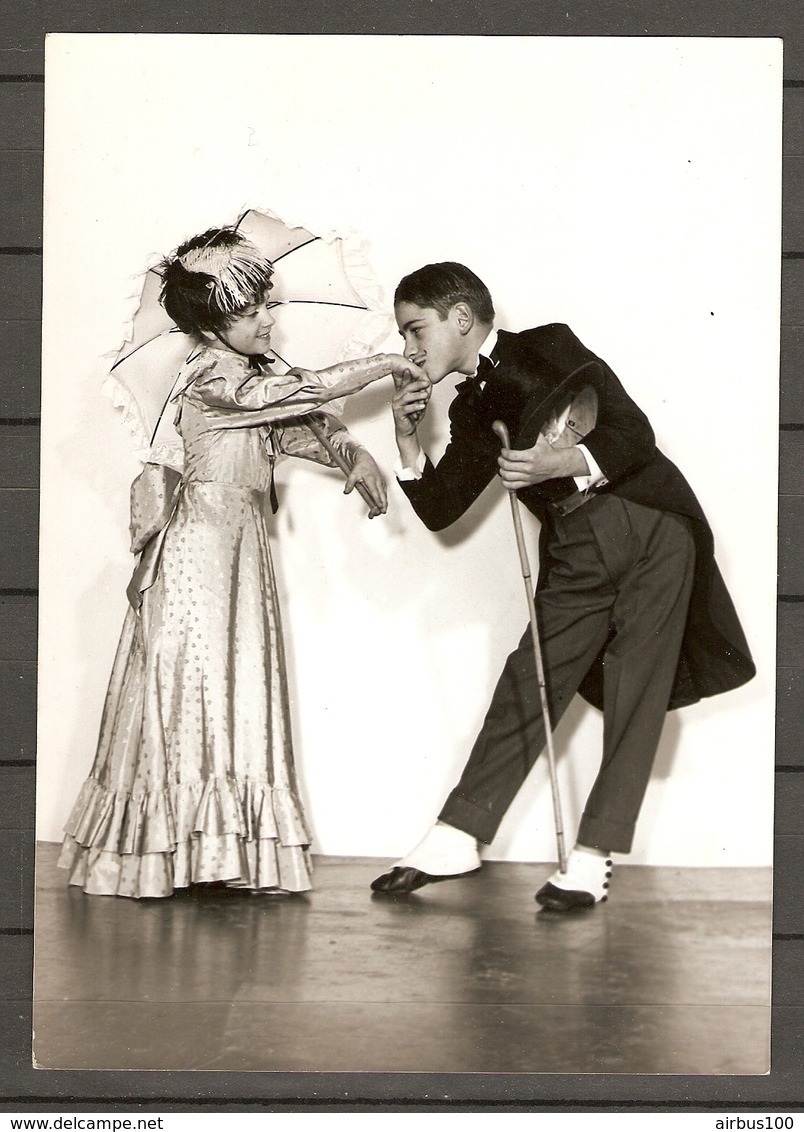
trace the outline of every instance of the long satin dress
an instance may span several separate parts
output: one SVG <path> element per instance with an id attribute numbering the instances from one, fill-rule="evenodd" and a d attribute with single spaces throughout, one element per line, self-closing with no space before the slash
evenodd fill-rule
<path id="1" fill-rule="evenodd" d="M 355 366 L 336 369 L 341 381 L 326 389 L 321 375 L 300 371 L 278 378 L 256 368 L 240 356 L 205 347 L 187 367 L 179 383 L 177 426 L 184 442 L 184 472 L 167 492 L 146 483 L 132 493 L 132 535 L 141 546 L 140 610 L 128 609 L 106 698 L 95 762 L 70 815 L 59 864 L 70 870 L 68 881 L 89 893 L 160 898 L 193 884 L 216 881 L 244 888 L 303 891 L 311 887 L 310 840 L 294 772 L 285 663 L 276 586 L 264 513 L 276 455 L 281 451 L 329 464 L 333 461 L 299 418 L 328 399 L 353 391 Z M 356 444 L 336 418 L 316 412 L 316 418 L 346 458 Z M 154 513 L 162 518 L 142 535 Z"/>

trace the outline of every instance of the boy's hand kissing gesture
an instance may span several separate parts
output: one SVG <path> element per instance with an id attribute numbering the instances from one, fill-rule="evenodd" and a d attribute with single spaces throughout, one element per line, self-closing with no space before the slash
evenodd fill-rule
<path id="1" fill-rule="evenodd" d="M 392 407 L 397 437 L 413 436 L 424 414 L 431 394 L 432 384 L 424 373 L 419 367 L 409 363 L 409 369 L 401 374 L 394 374 L 395 395 L 392 401 Z"/>

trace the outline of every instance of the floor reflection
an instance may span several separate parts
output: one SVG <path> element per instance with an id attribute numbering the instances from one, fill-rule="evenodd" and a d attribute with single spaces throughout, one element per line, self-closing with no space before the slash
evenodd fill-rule
<path id="1" fill-rule="evenodd" d="M 367 889 L 377 862 L 329 858 L 317 868 L 313 893 L 282 899 L 217 889 L 192 891 L 161 902 L 92 897 L 65 886 L 49 845 L 40 851 L 35 942 L 37 1063 L 62 1068 L 183 1068 L 336 1071 L 652 1072 L 765 1073 L 769 1022 L 770 917 L 769 876 L 762 871 L 684 871 L 620 868 L 616 898 L 586 913 L 565 917 L 538 911 L 532 896 L 542 877 L 537 866 L 491 863 L 479 874 L 398 898 L 372 896 Z"/>

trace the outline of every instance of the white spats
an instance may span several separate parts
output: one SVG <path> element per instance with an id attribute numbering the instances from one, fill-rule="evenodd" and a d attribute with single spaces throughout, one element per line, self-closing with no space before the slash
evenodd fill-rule
<path id="1" fill-rule="evenodd" d="M 610 879 L 612 875 L 612 861 L 609 855 L 598 850 L 576 845 L 569 854 L 566 873 L 556 871 L 549 879 L 547 883 L 566 891 L 589 893 L 596 903 L 607 899 Z"/>
<path id="2" fill-rule="evenodd" d="M 439 821 L 412 851 L 396 863 L 396 867 L 412 867 L 434 876 L 448 876 L 462 874 L 479 868 L 481 863 L 476 840 L 473 836 Z"/>

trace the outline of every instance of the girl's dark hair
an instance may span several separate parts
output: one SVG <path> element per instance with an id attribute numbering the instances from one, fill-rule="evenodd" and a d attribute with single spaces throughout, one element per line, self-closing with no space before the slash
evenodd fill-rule
<path id="1" fill-rule="evenodd" d="M 426 265 L 404 277 L 397 286 L 393 303 L 409 302 L 421 307 L 436 309 L 443 320 L 456 302 L 465 302 L 480 321 L 492 323 L 495 314 L 489 289 L 470 269 L 457 262 L 444 262 Z"/>
<path id="2" fill-rule="evenodd" d="M 202 330 L 218 333 L 226 329 L 233 317 L 252 303 L 259 300 L 271 283 L 273 266 L 243 235 L 231 228 L 211 228 L 180 245 L 158 268 L 162 281 L 160 300 L 169 316 L 183 332 L 198 336 Z"/>

